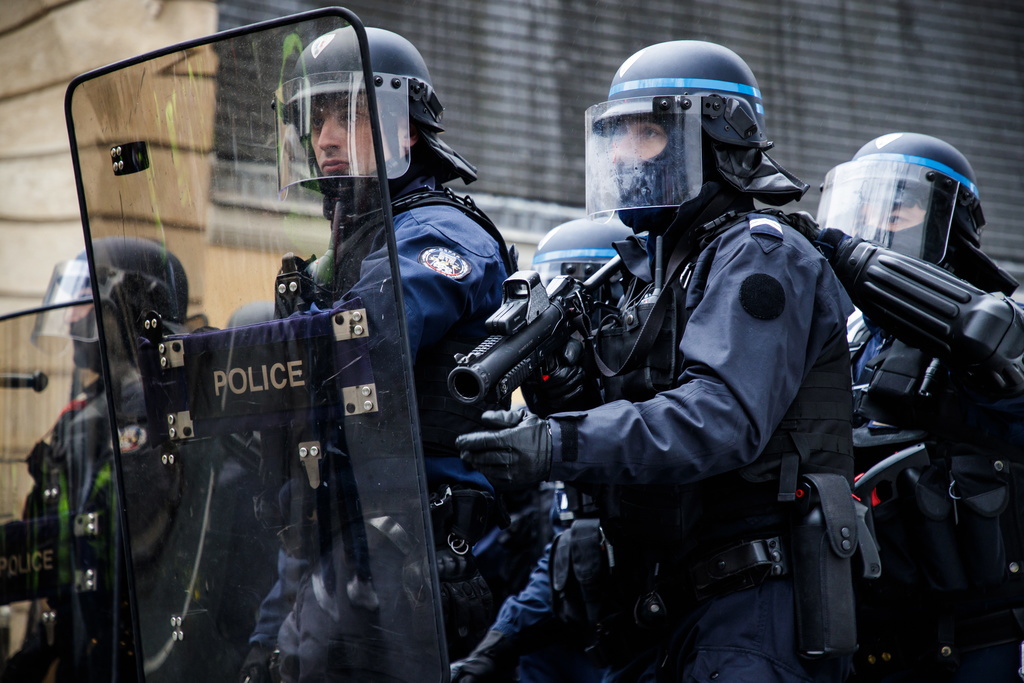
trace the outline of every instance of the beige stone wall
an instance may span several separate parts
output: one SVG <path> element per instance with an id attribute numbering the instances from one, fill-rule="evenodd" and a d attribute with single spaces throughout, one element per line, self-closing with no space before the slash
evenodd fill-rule
<path id="1" fill-rule="evenodd" d="M 32 307 L 41 301 L 54 264 L 80 252 L 84 245 L 64 112 L 64 98 L 69 83 L 76 75 L 142 53 L 217 31 L 217 9 L 214 0 L 0 0 L 0 209 L 0 315 Z"/>
<path id="2" fill-rule="evenodd" d="M 216 6 L 213 0 L 0 0 L 0 316 L 37 306 L 41 301 L 55 263 L 79 254 L 84 245 L 64 110 L 65 91 L 74 76 L 110 63 L 216 30 Z M 28 343 L 35 316 L 10 317 L 0 327 L 0 373 L 28 373 L 43 370 L 49 379 L 46 392 L 4 388 L 0 393 L 0 524 L 19 518 L 31 482 L 24 459 L 36 442 L 45 436 L 71 393 L 70 348 L 44 351 Z M 3 651 L 15 647 L 23 638 L 29 602 L 0 607 L 0 617 L 7 626 Z"/>

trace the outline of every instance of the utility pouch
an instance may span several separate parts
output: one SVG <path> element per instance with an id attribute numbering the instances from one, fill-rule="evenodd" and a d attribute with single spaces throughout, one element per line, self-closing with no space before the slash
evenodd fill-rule
<path id="1" fill-rule="evenodd" d="M 872 368 L 868 391 L 871 396 L 892 402 L 912 400 L 916 395 L 925 368 L 930 360 L 924 353 L 897 340 L 891 346 L 886 352 L 878 357 L 881 362 L 871 361 L 875 364 Z"/>
<path id="2" fill-rule="evenodd" d="M 601 529 L 599 519 L 576 519 L 568 530 L 556 537 L 550 551 L 550 564 L 552 599 L 555 615 L 564 622 L 580 624 L 596 624 L 599 619 L 604 596 L 603 586 L 609 575 L 611 551 Z"/>
<path id="3" fill-rule="evenodd" d="M 1007 577 L 1006 547 L 1000 524 L 1000 516 L 1007 506 L 1009 499 L 1007 463 L 976 455 L 959 455 L 952 458 L 951 470 L 962 507 L 958 512 L 957 538 L 967 575 L 974 586 L 993 586 L 1002 583 Z"/>
<path id="4" fill-rule="evenodd" d="M 849 655 L 856 650 L 855 602 L 853 584 L 852 559 L 859 546 L 857 515 L 849 484 L 843 476 L 835 474 L 809 474 L 802 478 L 798 492 L 797 512 L 792 523 L 792 559 L 794 578 L 797 635 L 799 652 L 804 658 L 819 659 Z"/>
<path id="5" fill-rule="evenodd" d="M 913 494 L 916 501 L 916 509 L 909 519 L 917 527 L 910 532 L 917 542 L 915 553 L 925 580 L 932 589 L 942 591 L 964 590 L 972 587 L 997 585 L 1005 579 L 1006 563 L 1005 545 L 998 518 L 1008 503 L 1009 493 L 1005 469 L 1001 472 L 989 457 L 963 454 L 950 457 L 948 467 L 945 461 L 937 461 L 924 471 L 915 483 Z"/>
<path id="6" fill-rule="evenodd" d="M 909 535 L 920 571 L 929 587 L 936 590 L 960 590 L 968 588 L 968 581 L 959 557 L 955 533 L 954 510 L 954 501 L 950 494 L 951 486 L 948 469 L 943 462 L 939 461 L 932 464 L 907 483 L 912 486 L 915 507 L 906 517 Z"/>
<path id="7" fill-rule="evenodd" d="M 430 507 L 435 546 L 439 548 L 449 546 L 460 555 L 466 553 L 486 532 L 496 513 L 503 513 L 493 495 L 476 489 L 447 486 L 431 495 Z M 507 518 L 498 522 L 503 528 L 508 526 Z"/>
<path id="8" fill-rule="evenodd" d="M 854 390 L 854 410 L 857 414 L 887 425 L 920 424 L 923 416 L 935 410 L 935 399 L 926 391 L 926 387 L 931 385 L 931 380 L 927 380 L 930 358 L 921 351 L 896 340 L 891 347 L 870 361 L 864 370 L 869 377 L 866 390 Z"/>

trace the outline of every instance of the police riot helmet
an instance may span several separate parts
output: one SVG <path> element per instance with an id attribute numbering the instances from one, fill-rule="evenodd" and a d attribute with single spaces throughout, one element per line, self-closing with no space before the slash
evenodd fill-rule
<path id="1" fill-rule="evenodd" d="M 279 160 L 279 185 L 282 192 L 295 183 L 314 183 L 323 192 L 326 178 L 371 176 L 376 174 L 376 160 L 371 142 L 366 94 L 357 36 L 354 27 L 344 27 L 319 36 L 302 51 L 290 80 L 282 84 L 277 93 Z M 426 143 L 433 171 L 442 183 L 459 176 L 468 183 L 476 179 L 476 169 L 438 137 L 442 131 L 443 107 L 434 89 L 425 61 L 412 43 L 398 34 L 379 28 L 366 29 L 388 179 L 401 178 L 409 170 L 412 153 L 410 121 L 415 124 L 419 138 Z M 327 113 L 346 133 L 344 154 L 327 168 L 320 168 L 316 160 L 312 137 L 315 128 Z"/>
<path id="2" fill-rule="evenodd" d="M 952 145 L 936 137 L 911 132 L 897 132 L 880 136 L 863 145 L 850 161 L 829 170 L 824 182 L 817 217 L 821 226 L 839 229 L 853 236 L 876 242 L 901 253 L 942 266 L 988 291 L 1012 289 L 1017 283 L 980 250 L 980 237 L 984 219 L 974 170 L 964 155 Z"/>
<path id="3" fill-rule="evenodd" d="M 552 228 L 539 242 L 532 261 L 532 268 L 539 273 L 545 285 L 558 275 L 568 275 L 584 281 L 617 254 L 612 243 L 625 239 L 634 233 L 627 226 L 615 219 L 604 222 L 583 218 L 569 221 Z"/>
<path id="4" fill-rule="evenodd" d="M 697 196 L 703 186 L 715 173 L 738 190 L 776 205 L 801 197 L 807 186 L 776 164 L 765 152 L 773 145 L 767 136 L 760 88 L 750 68 L 735 52 L 723 46 L 705 41 L 681 40 L 652 45 L 632 55 L 620 66 L 611 82 L 607 101 L 590 107 L 586 113 L 587 211 L 590 217 L 606 216 L 617 210 L 677 206 Z M 710 145 L 705 164 L 704 145 Z"/>
<path id="5" fill-rule="evenodd" d="M 110 341 L 127 353 L 139 331 L 124 329 L 122 321 L 139 322 L 147 311 L 155 311 L 172 326 L 183 326 L 187 316 L 188 298 L 187 276 L 178 258 L 155 241 L 123 237 L 109 237 L 96 240 L 92 243 L 97 272 L 101 309 L 112 324 L 108 334 L 115 335 Z M 82 251 L 75 258 L 55 266 L 43 303 L 47 310 L 38 315 L 32 337 L 33 342 L 42 347 L 65 343 L 70 339 L 76 344 L 76 363 L 99 370 L 95 356 L 98 337 L 92 286 L 86 252 Z"/>

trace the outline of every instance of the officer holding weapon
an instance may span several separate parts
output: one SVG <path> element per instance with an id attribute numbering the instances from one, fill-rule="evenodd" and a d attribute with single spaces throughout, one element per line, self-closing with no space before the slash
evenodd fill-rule
<path id="1" fill-rule="evenodd" d="M 596 219 L 614 214 L 646 239 L 619 253 L 635 280 L 617 317 L 597 331 L 595 344 L 605 392 L 593 407 L 543 417 L 527 413 L 491 413 L 497 430 L 460 437 L 461 456 L 500 487 L 519 487 L 550 478 L 590 490 L 600 510 L 597 520 L 578 520 L 558 538 L 550 562 L 555 610 L 563 620 L 591 629 L 590 655 L 610 667 L 604 680 L 685 679 L 844 680 L 855 644 L 851 563 L 861 541 L 851 487 L 853 473 L 849 365 L 844 323 L 853 306 L 828 264 L 810 242 L 815 226 L 776 210 L 755 210 L 754 199 L 777 206 L 800 197 L 807 188 L 769 157 L 760 91 L 748 66 L 731 49 L 698 41 L 677 41 L 650 46 L 628 59 L 612 79 L 608 101 L 588 110 L 588 213 Z"/>
<path id="2" fill-rule="evenodd" d="M 1024 592 L 1020 578 L 1022 509 L 1017 496 L 1022 476 L 1024 393 L 1024 314 L 1008 297 L 1018 284 L 979 248 L 984 218 L 974 171 L 964 155 L 946 141 L 919 133 L 899 132 L 881 136 L 863 145 L 850 161 L 834 167 L 825 178 L 818 219 L 824 229 L 818 240 L 863 315 L 853 318 L 850 331 L 856 416 L 854 442 L 859 472 L 899 449 L 923 448 L 929 457 L 875 490 L 873 512 L 882 565 L 881 578 L 864 585 L 860 593 L 860 649 L 856 657 L 855 681 L 1019 681 L 1022 662 Z"/>
<path id="3" fill-rule="evenodd" d="M 482 683 L 512 680 L 515 671 L 523 683 L 574 681 L 580 683 L 600 680 L 602 671 L 587 660 L 579 637 L 557 620 L 552 604 L 549 565 L 550 541 L 545 539 L 543 551 L 528 577 L 503 604 L 487 635 L 466 658 L 452 665 L 453 682 Z M 597 274 L 611 260 L 619 261 L 612 243 L 629 238 L 633 232 L 619 221 L 602 222 L 578 218 L 555 227 L 539 242 L 532 264 L 545 287 L 557 278 L 570 278 L 580 284 Z M 575 335 L 552 346 L 560 351 L 539 361 L 540 373 L 525 380 L 522 389 L 527 404 L 534 413 L 545 416 L 593 400 L 592 393 L 600 390 L 593 371 L 587 380 L 583 373 L 592 339 Z M 553 528 L 556 535 L 568 528 L 576 517 L 592 516 L 596 511 L 587 495 L 562 482 L 541 485 L 538 490 L 510 491 L 505 495 L 528 495 L 538 500 L 539 514 L 550 516 L 552 521 L 540 528 Z M 618 270 L 589 295 L 590 325 L 597 327 L 604 316 L 614 312 L 623 293 Z M 473 362 L 467 358 L 461 367 Z"/>

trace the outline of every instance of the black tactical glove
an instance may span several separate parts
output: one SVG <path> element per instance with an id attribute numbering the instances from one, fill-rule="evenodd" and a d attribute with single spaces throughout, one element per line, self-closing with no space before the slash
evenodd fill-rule
<path id="1" fill-rule="evenodd" d="M 266 645 L 254 644 L 239 669 L 238 683 L 272 683 L 273 679 L 270 670 L 270 663 L 275 649 Z"/>
<path id="2" fill-rule="evenodd" d="M 561 351 L 554 356 L 555 367 L 543 376 L 525 381 L 522 386 L 522 391 L 528 407 L 535 414 L 545 417 L 557 412 L 583 410 L 596 406 L 600 403 L 600 391 L 596 381 L 588 375 L 583 366 L 584 345 L 578 338 L 571 337 Z"/>
<path id="3" fill-rule="evenodd" d="M 462 658 L 484 636 L 494 616 L 493 594 L 476 566 L 475 559 L 470 553 L 458 554 L 448 546 L 436 549 L 436 558 L 440 585 L 441 605 L 445 623 L 445 631 L 450 660 Z"/>
<path id="4" fill-rule="evenodd" d="M 510 638 L 495 630 L 489 630 L 484 638 L 466 658 L 452 663 L 450 670 L 452 683 L 511 683 L 518 680 L 515 672 L 518 658 Z"/>
<path id="5" fill-rule="evenodd" d="M 513 411 L 487 411 L 482 414 L 483 419 L 497 427 L 505 427 L 497 431 L 476 432 L 459 436 L 456 441 L 462 460 L 483 474 L 498 489 L 525 488 L 546 480 L 551 471 L 552 449 L 549 422 L 525 410 Z"/>

